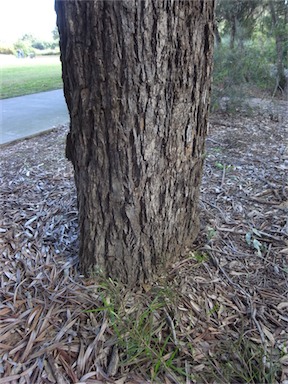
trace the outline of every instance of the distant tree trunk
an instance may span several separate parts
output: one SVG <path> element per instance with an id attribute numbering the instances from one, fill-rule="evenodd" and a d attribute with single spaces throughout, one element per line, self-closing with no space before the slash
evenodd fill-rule
<path id="1" fill-rule="evenodd" d="M 282 38 L 283 33 L 280 28 L 278 24 L 277 18 L 274 5 L 274 0 L 269 0 L 269 4 L 274 32 L 276 46 L 277 62 L 277 86 L 281 91 L 285 90 L 287 84 L 287 80 L 285 76 L 283 60 L 283 41 L 282 43 L 283 36 Z M 286 3 L 283 5 L 286 6 Z"/>
<path id="2" fill-rule="evenodd" d="M 100 269 L 106 274 L 129 285 L 139 284 L 152 278 L 154 272 L 158 272 L 170 262 L 185 254 L 197 236 L 199 229 L 197 209 L 202 170 L 210 91 L 210 83 L 213 41 L 214 0 L 183 1 L 129 0 L 116 1 L 82 0 L 56 0 L 57 21 L 60 34 L 60 45 L 65 96 L 70 114 L 71 126 L 67 139 L 66 152 L 74 167 L 79 210 L 80 240 L 79 258 L 82 271 L 87 275 L 95 269 Z"/>
<path id="3" fill-rule="evenodd" d="M 234 49 L 235 45 L 236 32 L 237 24 L 236 16 L 233 16 L 231 20 L 231 24 L 230 37 L 230 48 L 231 50 Z"/>
<path id="4" fill-rule="evenodd" d="M 215 41 L 217 46 L 220 46 L 222 42 L 218 27 L 217 23 L 215 23 L 215 27 L 214 31 L 215 37 Z"/>

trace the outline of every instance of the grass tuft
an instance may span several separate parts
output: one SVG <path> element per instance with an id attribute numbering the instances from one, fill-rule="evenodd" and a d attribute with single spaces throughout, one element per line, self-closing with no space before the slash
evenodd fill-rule
<path id="1" fill-rule="evenodd" d="M 280 376 L 281 369 L 280 365 L 277 361 L 279 356 L 276 357 L 271 354 L 275 354 L 275 350 L 271 351 L 268 357 L 262 345 L 258 345 L 250 340 L 244 333 L 240 333 L 235 341 L 230 339 L 221 341 L 218 345 L 213 356 L 209 358 L 209 367 L 206 373 L 206 377 L 208 380 L 220 380 L 221 383 L 249 383 L 253 384 L 264 383 L 277 383 L 276 378 Z"/>
<path id="2" fill-rule="evenodd" d="M 222 330 L 215 342 L 205 351 L 207 343 L 199 338 L 199 345 L 191 336 L 192 328 L 187 325 L 187 319 L 181 317 L 181 303 L 188 300 L 184 293 L 180 292 L 175 283 L 163 285 L 155 284 L 137 292 L 128 291 L 124 286 L 110 279 L 97 275 L 98 296 L 102 305 L 86 312 L 95 313 L 99 322 L 99 316 L 106 319 L 112 338 L 109 342 L 110 347 L 117 351 L 118 360 L 112 371 L 118 377 L 122 377 L 129 372 L 136 372 L 141 373 L 143 379 L 153 383 L 163 383 L 166 378 L 175 383 L 233 383 L 273 383 L 280 373 L 279 356 L 267 356 L 262 345 L 249 338 L 243 326 L 243 330 L 238 329 L 231 341 L 231 333 L 227 334 Z M 190 253 L 187 262 L 191 262 L 194 268 L 201 268 L 208 258 L 206 254 Z M 214 316 L 221 316 L 220 312 L 226 310 L 216 302 L 213 308 L 202 308 L 212 323 Z"/>

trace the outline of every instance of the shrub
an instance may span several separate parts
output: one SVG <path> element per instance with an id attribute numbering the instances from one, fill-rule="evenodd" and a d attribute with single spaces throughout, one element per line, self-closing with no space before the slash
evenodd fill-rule
<path id="1" fill-rule="evenodd" d="M 31 49 L 29 44 L 25 43 L 24 41 L 18 40 L 14 45 L 14 51 L 20 51 L 25 55 L 23 56 L 27 56 L 29 54 L 30 50 Z"/>
<path id="2" fill-rule="evenodd" d="M 10 46 L 0 45 L 0 54 L 5 54 L 9 55 L 14 54 L 14 50 L 13 47 Z"/>
<path id="3" fill-rule="evenodd" d="M 244 46 L 236 47 L 232 50 L 226 42 L 215 48 L 214 57 L 213 85 L 212 92 L 212 110 L 220 108 L 223 103 L 223 98 L 226 98 L 226 108 L 234 110 L 235 106 L 243 104 L 245 97 L 247 87 L 260 89 L 260 90 L 272 92 L 275 86 L 275 79 L 271 73 L 271 44 L 265 46 L 253 41 L 248 41 Z"/>
<path id="4" fill-rule="evenodd" d="M 50 44 L 51 43 L 47 42 L 41 40 L 37 40 L 33 42 L 32 42 L 31 46 L 36 49 L 40 50 L 44 50 L 48 48 L 50 48 Z"/>

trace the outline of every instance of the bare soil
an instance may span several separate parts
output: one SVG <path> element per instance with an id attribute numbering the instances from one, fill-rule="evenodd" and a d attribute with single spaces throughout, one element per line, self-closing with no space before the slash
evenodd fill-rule
<path id="1" fill-rule="evenodd" d="M 279 365 L 271 383 L 287 383 L 288 377 L 288 131 L 286 106 L 284 102 L 264 103 L 260 100 L 253 105 L 253 110 L 232 116 L 222 113 L 212 114 L 206 149 L 207 153 L 201 192 L 200 211 L 202 226 L 196 246 L 187 257 L 174 264 L 164 280 L 155 281 L 155 286 L 167 284 L 178 292 L 178 302 L 173 311 L 173 319 L 177 319 L 176 335 L 186 373 L 196 373 L 201 382 L 226 382 L 220 362 L 234 357 L 217 356 L 221 353 L 220 346 L 238 340 L 242 336 L 267 352 Z M 77 204 L 71 164 L 64 157 L 65 137 L 69 127 L 61 126 L 46 134 L 1 147 L 1 159 L 0 284 L 0 383 L 102 383 L 146 383 L 145 375 L 138 369 L 121 365 L 121 350 L 116 361 L 113 346 L 113 331 L 104 315 L 100 317 L 84 311 L 102 305 L 97 289 L 97 281 L 84 279 L 79 274 L 77 267 Z M 208 374 L 207 361 L 215 362 L 214 370 L 218 378 L 213 381 Z M 168 373 L 162 382 L 168 383 L 183 382 Z M 150 295 L 152 291 L 143 286 L 143 292 L 136 292 L 134 298 L 144 293 Z M 189 341 L 194 347 L 193 357 L 185 346 Z"/>

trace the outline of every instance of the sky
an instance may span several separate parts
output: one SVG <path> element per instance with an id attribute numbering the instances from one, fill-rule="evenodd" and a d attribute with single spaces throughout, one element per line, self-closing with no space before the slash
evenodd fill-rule
<path id="1" fill-rule="evenodd" d="M 25 34 L 30 34 L 42 40 L 52 40 L 52 31 L 56 25 L 56 14 L 54 10 L 54 0 L 0 0 L 0 42 L 12 43 Z"/>

